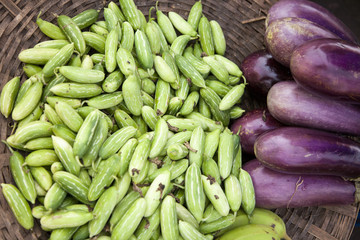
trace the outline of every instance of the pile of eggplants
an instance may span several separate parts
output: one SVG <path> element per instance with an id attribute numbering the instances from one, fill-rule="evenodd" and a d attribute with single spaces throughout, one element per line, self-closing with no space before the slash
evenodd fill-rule
<path id="1" fill-rule="evenodd" d="M 243 167 L 252 177 L 256 195 L 256 206 L 265 208 L 304 207 L 324 205 L 334 205 L 351 204 L 359 201 L 359 196 L 357 180 L 360 179 L 360 125 L 360 48 L 358 40 L 348 27 L 322 6 L 307 0 L 281 0 L 270 8 L 266 21 L 265 43 L 266 49 L 255 52 L 246 57 L 241 66 L 250 89 L 255 95 L 266 96 L 266 109 L 252 110 L 233 122 L 231 130 L 240 136 L 243 152 L 256 156 L 253 160 L 246 163 Z"/>

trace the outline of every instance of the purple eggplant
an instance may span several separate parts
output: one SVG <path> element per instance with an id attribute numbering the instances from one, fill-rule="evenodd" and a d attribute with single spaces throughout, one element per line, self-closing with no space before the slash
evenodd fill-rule
<path id="1" fill-rule="evenodd" d="M 265 166 L 274 170 L 292 174 L 294 173 L 298 174 L 333 175 L 354 179 L 360 177 L 360 144 L 349 139 L 335 134 L 323 131 L 298 127 L 282 127 L 265 133 L 258 137 L 255 143 L 255 154 L 258 160 L 262 162 Z"/>
<path id="2" fill-rule="evenodd" d="M 317 24 L 301 18 L 283 18 L 272 21 L 266 30 L 265 35 L 265 43 L 267 48 L 275 60 L 287 67 L 290 67 L 290 62 L 291 56 L 294 50 L 298 47 L 311 40 L 323 38 L 332 38 L 339 39 L 339 37 L 333 33 Z"/>
<path id="3" fill-rule="evenodd" d="M 287 81 L 275 84 L 270 90 L 267 97 L 267 106 L 272 116 L 284 124 L 301 126 L 306 127 L 354 135 L 360 135 L 360 107 L 355 105 L 351 105 L 328 99 L 312 94 L 301 87 L 295 82 Z"/>
<path id="4" fill-rule="evenodd" d="M 268 209 L 305 207 L 327 205 L 347 205 L 352 204 L 358 201 L 357 190 L 353 182 L 347 181 L 338 176 L 332 176 L 296 174 L 287 174 L 275 171 L 267 168 L 256 159 L 248 162 L 242 167 L 249 173 L 252 178 L 255 191 L 256 202 L 256 206 L 259 207 Z"/>
<path id="5" fill-rule="evenodd" d="M 325 8 L 311 1 L 303 0 L 281 0 L 276 3 L 269 9 L 266 21 L 266 26 L 267 26 L 277 19 L 291 17 L 303 18 L 315 23 L 327 29 L 332 32 L 338 36 L 342 39 L 347 40 L 353 42 L 358 42 L 358 40 L 354 33 L 340 20 L 335 16 L 331 12 Z"/>
<path id="6" fill-rule="evenodd" d="M 243 151 L 250 154 L 254 154 L 254 144 L 259 135 L 270 130 L 280 127 L 282 124 L 274 118 L 271 115 L 268 110 L 261 110 L 257 109 L 246 113 L 245 115 L 240 118 L 235 120 L 231 127 L 232 132 L 239 135 L 240 137 L 241 146 Z"/>
<path id="7" fill-rule="evenodd" d="M 360 47 L 354 44 L 343 40 L 327 39 L 320 39 L 308 42 L 295 50 L 291 58 L 291 71 L 297 83 L 313 93 L 317 93 L 326 97 L 345 102 L 360 104 Z"/>
<path id="8" fill-rule="evenodd" d="M 277 62 L 267 50 L 259 50 L 247 56 L 243 61 L 241 65 L 241 68 L 245 77 L 249 87 L 256 93 L 266 96 L 271 86 L 280 81 L 293 80 L 289 69 Z"/>

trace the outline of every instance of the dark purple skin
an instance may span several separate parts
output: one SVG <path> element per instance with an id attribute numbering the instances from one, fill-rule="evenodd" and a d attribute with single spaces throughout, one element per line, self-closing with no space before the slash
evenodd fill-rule
<path id="1" fill-rule="evenodd" d="M 323 38 L 332 38 L 339 39 L 339 37 L 333 33 L 317 24 L 301 18 L 282 18 L 274 21 L 270 24 L 266 30 L 265 35 L 265 44 L 267 48 L 276 61 L 287 67 L 290 67 L 290 62 L 291 56 L 294 50 L 298 47 L 311 40 Z"/>
<path id="2" fill-rule="evenodd" d="M 241 69 L 245 77 L 249 87 L 257 94 L 261 94 L 264 96 L 266 96 L 270 88 L 276 83 L 280 81 L 293 80 L 290 70 L 277 62 L 267 50 L 263 49 L 255 52 L 247 56 L 243 61 L 241 65 Z"/>
<path id="3" fill-rule="evenodd" d="M 266 166 L 274 170 L 292 174 L 294 173 L 299 174 L 332 175 L 341 176 L 352 179 L 360 177 L 360 144 L 349 139 L 335 134 L 323 131 L 298 127 L 282 127 L 265 133 L 258 137 L 255 143 L 255 152 L 256 158 Z"/>
<path id="4" fill-rule="evenodd" d="M 289 17 L 303 18 L 315 23 L 327 29 L 332 32 L 338 36 L 342 39 L 350 41 L 355 43 L 359 41 L 358 40 L 355 34 L 339 19 L 330 12 L 330 11 L 314 2 L 305 0 L 281 0 L 276 3 L 269 9 L 266 21 L 266 27 L 272 22 L 277 19 Z"/>
<path id="5" fill-rule="evenodd" d="M 246 113 L 245 115 L 238 119 L 234 121 L 231 127 L 232 132 L 239 135 L 240 139 L 241 146 L 243 151 L 250 154 L 254 154 L 254 144 L 259 135 L 263 134 L 263 133 L 277 128 L 283 125 L 274 118 L 271 115 L 268 110 L 262 110 L 258 109 Z"/>
<path id="6" fill-rule="evenodd" d="M 319 129 L 329 131 L 343 133 L 351 135 L 360 135 L 360 108 L 359 106 L 347 104 L 321 97 L 313 94 L 300 87 L 296 82 L 287 81 L 275 84 L 270 90 L 267 97 L 267 106 L 272 116 L 282 123 L 286 124 Z"/>
<path id="7" fill-rule="evenodd" d="M 311 175 L 299 174 L 286 174 L 268 169 L 256 159 L 254 159 L 246 163 L 243 168 L 251 175 L 255 191 L 256 203 L 257 207 L 269 209 L 282 208 L 290 208 L 305 207 L 327 205 L 347 205 L 355 203 L 358 199 L 355 198 L 356 190 L 354 183 L 347 181 L 340 177 L 336 176 Z"/>
<path id="8" fill-rule="evenodd" d="M 356 45 L 343 40 L 325 39 L 318 39 L 304 44 L 295 50 L 291 58 L 291 71 L 296 82 L 311 92 L 316 93 L 329 98 L 350 103 L 360 104 L 360 47 Z"/>

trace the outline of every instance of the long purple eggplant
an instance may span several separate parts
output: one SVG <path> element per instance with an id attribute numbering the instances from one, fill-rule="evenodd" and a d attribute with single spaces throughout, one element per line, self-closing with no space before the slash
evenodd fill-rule
<path id="1" fill-rule="evenodd" d="M 336 134 L 318 130 L 298 127 L 282 127 L 265 133 L 258 137 L 255 143 L 255 154 L 258 160 L 262 162 L 265 166 L 277 171 L 293 174 L 335 175 L 353 179 L 360 177 L 360 144 L 349 139 Z"/>
<path id="2" fill-rule="evenodd" d="M 284 124 L 301 126 L 306 127 L 354 135 L 360 135 L 360 107 L 358 106 L 342 103 L 315 95 L 310 93 L 298 85 L 296 82 L 287 81 L 275 84 L 270 90 L 267 97 L 267 106 L 272 116 Z"/>
<path id="3" fill-rule="evenodd" d="M 254 144 L 259 135 L 263 134 L 263 133 L 274 129 L 283 125 L 274 118 L 271 115 L 267 109 L 265 110 L 256 109 L 252 111 L 248 112 L 240 118 L 234 121 L 231 127 L 232 132 L 239 135 L 241 144 L 242 150 L 250 154 L 254 154 Z"/>
<path id="4" fill-rule="evenodd" d="M 249 87 L 257 94 L 261 94 L 266 96 L 271 86 L 280 81 L 293 80 L 289 69 L 277 62 L 267 50 L 263 49 L 255 52 L 247 56 L 243 61 L 241 65 L 241 68 L 245 77 Z"/>
<path id="5" fill-rule="evenodd" d="M 342 21 L 335 16 L 327 9 L 311 1 L 303 0 L 281 0 L 276 3 L 269 9 L 266 21 L 266 27 L 272 22 L 276 20 L 281 18 L 292 17 L 303 18 L 313 22 L 327 29 L 337 35 L 341 38 L 353 42 L 358 42 L 356 36 Z"/>
<path id="6" fill-rule="evenodd" d="M 336 176 L 332 176 L 289 174 L 280 173 L 267 168 L 256 159 L 248 162 L 242 168 L 247 171 L 252 178 L 255 191 L 256 202 L 256 206 L 259 207 L 268 209 L 305 207 L 327 205 L 345 205 L 352 204 L 359 201 L 359 194 L 353 182 L 347 181 L 340 177 Z"/>
<path id="7" fill-rule="evenodd" d="M 318 39 L 304 44 L 295 50 L 291 58 L 291 71 L 296 82 L 308 90 L 322 95 L 326 97 L 346 102 L 360 104 L 360 47 L 356 45 L 343 40 L 325 39 Z"/>
<path id="8" fill-rule="evenodd" d="M 339 39 L 339 37 L 333 33 L 317 24 L 301 18 L 283 18 L 275 20 L 270 24 L 266 30 L 265 35 L 265 43 L 267 48 L 275 60 L 287 67 L 290 67 L 290 62 L 291 56 L 294 50 L 298 47 L 311 40 L 323 38 L 335 38 Z"/>

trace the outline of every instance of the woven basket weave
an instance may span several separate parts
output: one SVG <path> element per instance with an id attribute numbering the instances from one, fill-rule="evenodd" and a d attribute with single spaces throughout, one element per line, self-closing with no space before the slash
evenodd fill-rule
<path id="1" fill-rule="evenodd" d="M 17 56 L 21 50 L 32 47 L 37 43 L 47 39 L 39 30 L 35 22 L 39 11 L 43 11 L 42 18 L 48 21 L 56 22 L 54 13 L 59 15 L 64 14 L 73 16 L 82 11 L 90 8 L 101 9 L 110 1 L 90 0 L 40 0 L 36 1 L 18 0 L 0 0 L 0 69 L 1 89 L 13 76 L 22 75 L 22 80 L 26 79 L 22 70 L 22 65 Z M 239 64 L 245 56 L 263 47 L 264 18 L 269 7 L 277 0 L 226 0 L 218 1 L 202 0 L 204 13 L 208 18 L 217 20 L 223 28 L 227 42 L 227 57 Z M 316 207 L 292 209 L 277 209 L 276 213 L 282 217 L 286 223 L 288 234 L 294 239 L 321 239 L 325 240 L 340 239 L 349 239 L 355 223 L 359 207 L 355 204 L 346 206 Z M 37 220 L 32 231 L 25 230 L 17 223 L 6 202 L 4 196 L 0 192 L 0 239 L 15 240 L 24 240 L 47 239 L 49 234 L 41 229 Z M 186 17 L 195 0 L 184 1 L 178 0 L 169 1 L 159 0 L 159 8 L 164 12 L 175 11 Z M 0 182 L 14 183 L 10 173 L 8 160 L 10 155 L 4 144 L 0 144 Z M 0 115 L 0 135 L 1 141 L 10 135 L 12 122 Z M 147 15 L 149 7 L 155 5 L 155 1 L 135 0 L 136 6 Z M 245 104 L 248 108 L 257 108 L 257 103 L 248 98 Z"/>

